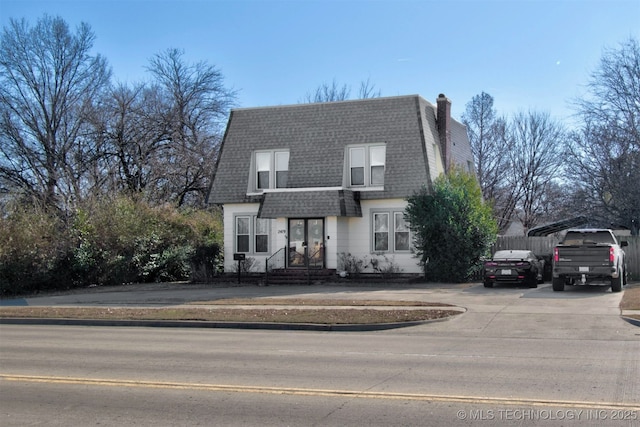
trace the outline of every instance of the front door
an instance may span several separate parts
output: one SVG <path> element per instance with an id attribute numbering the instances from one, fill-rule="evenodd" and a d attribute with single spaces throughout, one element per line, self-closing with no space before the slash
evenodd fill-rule
<path id="1" fill-rule="evenodd" d="M 324 219 L 289 219 L 289 247 L 288 266 L 292 268 L 299 267 L 324 268 Z"/>

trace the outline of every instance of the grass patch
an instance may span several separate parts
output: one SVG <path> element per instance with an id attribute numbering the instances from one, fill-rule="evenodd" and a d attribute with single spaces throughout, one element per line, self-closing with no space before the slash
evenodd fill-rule
<path id="1" fill-rule="evenodd" d="M 417 301 L 374 300 L 355 300 L 333 299 L 289 298 L 230 298 L 208 301 L 198 301 L 190 302 L 189 305 L 258 305 L 262 306 L 277 305 L 306 306 L 345 306 L 368 307 L 374 306 L 395 307 L 453 307 L 451 304 Z"/>
<path id="2" fill-rule="evenodd" d="M 636 283 L 627 286 L 624 291 L 624 294 L 620 306 L 621 310 L 640 310 L 640 283 Z M 627 315 L 626 317 L 634 318 L 635 319 L 640 320 L 640 315 L 634 315 Z"/>
<path id="3" fill-rule="evenodd" d="M 621 309 L 626 310 L 640 310 L 640 283 L 630 285 L 625 288 L 622 300 L 620 306 Z"/>
<path id="4" fill-rule="evenodd" d="M 323 324 L 373 324 L 432 320 L 445 318 L 462 313 L 456 310 L 418 308 L 422 307 L 454 307 L 446 304 L 420 302 L 368 300 L 361 301 L 324 299 L 318 300 L 263 298 L 259 299 L 231 299 L 192 303 L 193 307 L 164 307 L 160 308 L 130 307 L 0 307 L 0 318 L 35 318 L 117 320 L 175 320 L 198 321 L 290 323 Z M 381 306 L 386 308 L 322 308 L 322 306 L 358 306 L 362 307 Z M 228 308 L 234 305 L 251 306 L 242 308 Z M 273 304 L 286 307 L 270 308 Z M 298 308 L 306 304 L 309 308 Z M 225 307 L 211 307 L 217 305 L 225 305 Z"/>

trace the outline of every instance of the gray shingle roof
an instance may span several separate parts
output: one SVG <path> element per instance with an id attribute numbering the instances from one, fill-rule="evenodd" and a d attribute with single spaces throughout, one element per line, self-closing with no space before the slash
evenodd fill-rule
<path id="1" fill-rule="evenodd" d="M 386 155 L 384 191 L 361 191 L 361 199 L 388 198 L 406 198 L 423 185 L 430 185 L 430 166 L 427 156 L 427 148 L 438 140 L 434 106 L 417 95 L 336 102 L 239 109 L 232 110 L 223 142 L 211 196 L 212 203 L 237 203 L 261 200 L 253 196 L 247 196 L 252 151 L 286 149 L 290 150 L 288 181 L 288 188 L 331 187 L 342 187 L 343 181 L 345 146 L 355 144 L 386 143 Z M 460 139 L 460 132 L 455 132 L 452 137 Z M 468 144 L 465 131 L 463 144 Z M 263 209 L 269 208 L 270 202 Z"/>
<path id="2" fill-rule="evenodd" d="M 353 192 L 349 190 L 327 190 L 325 191 L 317 191 L 307 192 L 303 191 L 289 192 L 273 192 L 265 193 L 258 216 L 262 218 L 273 218 L 286 217 L 305 218 L 314 217 L 337 216 L 359 217 L 362 216 L 361 210 L 359 202 L 355 200 Z"/>

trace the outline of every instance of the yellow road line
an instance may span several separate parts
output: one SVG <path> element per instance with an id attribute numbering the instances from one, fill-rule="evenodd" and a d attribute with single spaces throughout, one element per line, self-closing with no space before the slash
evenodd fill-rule
<path id="1" fill-rule="evenodd" d="M 560 407 L 594 409 L 623 409 L 640 410 L 640 405 L 628 403 L 577 401 L 541 399 L 518 399 L 480 396 L 444 395 L 436 395 L 413 393 L 378 392 L 364 391 L 316 389 L 276 387 L 227 385 L 127 380 L 40 376 L 0 374 L 0 379 L 5 381 L 68 384 L 121 387 L 172 389 L 202 391 L 274 394 L 308 396 L 335 397 L 400 400 L 411 400 L 441 402 L 454 402 L 472 404 L 494 404 L 547 407 Z"/>

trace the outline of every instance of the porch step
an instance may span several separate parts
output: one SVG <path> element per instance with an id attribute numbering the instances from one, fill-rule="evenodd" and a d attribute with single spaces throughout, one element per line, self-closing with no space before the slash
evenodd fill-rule
<path id="1" fill-rule="evenodd" d="M 333 280 L 336 276 L 336 269 L 277 269 L 268 273 L 268 277 L 267 280 L 269 285 L 284 284 L 294 284 L 321 283 Z"/>

